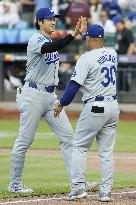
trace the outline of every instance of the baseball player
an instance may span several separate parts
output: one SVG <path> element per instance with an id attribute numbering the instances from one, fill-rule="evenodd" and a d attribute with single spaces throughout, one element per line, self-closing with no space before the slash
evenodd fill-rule
<path id="1" fill-rule="evenodd" d="M 55 117 L 58 117 L 63 107 L 70 103 L 81 86 L 83 86 L 83 98 L 84 106 L 78 121 L 73 145 L 71 178 L 72 184 L 71 192 L 67 195 L 66 200 L 73 200 L 78 198 L 82 198 L 87 196 L 85 189 L 85 182 L 86 162 L 87 152 L 95 137 L 98 145 L 100 161 L 101 163 L 101 176 L 100 193 L 98 199 L 101 201 L 111 201 L 110 194 L 112 185 L 113 169 L 113 159 L 112 155 L 115 141 L 116 129 L 119 119 L 119 108 L 116 95 L 116 82 L 117 60 L 117 55 L 114 49 L 110 48 L 106 48 L 103 46 L 104 38 L 104 28 L 96 24 L 88 26 L 87 30 L 84 36 L 89 51 L 82 55 L 78 61 L 76 65 L 75 70 L 72 75 L 71 80 L 68 84 L 61 99 L 59 104 L 57 104 L 54 113 Z"/>
<path id="2" fill-rule="evenodd" d="M 32 144 L 39 120 L 43 117 L 58 137 L 60 142 L 61 151 L 64 158 L 65 164 L 70 176 L 71 159 L 72 147 L 73 131 L 70 123 L 64 111 L 63 111 L 58 119 L 54 119 L 54 109 L 57 99 L 55 93 L 55 88 L 58 84 L 58 79 L 59 57 L 57 51 L 63 48 L 69 44 L 78 34 L 84 32 L 87 25 L 87 22 L 85 18 L 81 17 L 75 29 L 72 33 L 61 39 L 54 41 L 52 41 L 50 37 L 52 32 L 54 32 L 56 24 L 56 18 L 60 18 L 60 14 L 56 14 L 49 8 L 42 8 L 37 11 L 36 16 L 36 28 L 41 32 L 38 32 L 31 37 L 28 43 L 27 52 L 27 57 L 26 72 L 25 83 L 22 89 L 20 88 L 18 89 L 16 101 L 20 112 L 20 124 L 19 135 L 15 142 L 12 153 L 11 168 L 10 182 L 8 188 L 8 192 L 16 192 L 23 193 L 32 192 L 33 190 L 29 188 L 24 186 L 21 181 L 22 173 L 24 165 L 25 157 L 28 148 Z"/>

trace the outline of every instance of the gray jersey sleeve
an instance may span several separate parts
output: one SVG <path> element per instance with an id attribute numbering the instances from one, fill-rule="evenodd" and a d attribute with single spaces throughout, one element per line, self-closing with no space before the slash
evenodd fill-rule
<path id="1" fill-rule="evenodd" d="M 28 52 L 31 52 L 41 54 L 41 49 L 42 45 L 46 42 L 49 42 L 50 40 L 38 33 L 37 35 L 31 36 L 33 37 L 29 40 L 28 47 Z"/>
<path id="2" fill-rule="evenodd" d="M 86 80 L 88 74 L 90 70 L 90 67 L 88 63 L 87 64 L 87 60 L 83 54 L 78 61 L 77 61 L 75 69 L 73 72 L 71 79 L 72 80 L 76 81 L 78 84 L 83 85 L 85 80 Z"/>

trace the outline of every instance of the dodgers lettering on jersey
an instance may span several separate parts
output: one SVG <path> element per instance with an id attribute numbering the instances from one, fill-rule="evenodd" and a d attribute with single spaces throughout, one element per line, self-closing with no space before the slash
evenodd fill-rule
<path id="1" fill-rule="evenodd" d="M 51 53 L 47 53 L 43 56 L 45 56 L 45 60 L 46 64 L 50 65 L 51 64 L 56 62 L 59 61 L 59 57 L 58 52 L 55 52 Z"/>
<path id="2" fill-rule="evenodd" d="M 84 101 L 91 98 L 102 95 L 103 96 L 114 96 L 116 93 L 116 81 L 117 61 L 117 54 L 115 50 L 111 48 L 101 48 L 99 49 L 95 49 L 84 54 L 83 54 L 77 62 L 75 69 L 73 72 L 71 79 L 83 86 L 83 96 L 82 100 Z"/>
<path id="3" fill-rule="evenodd" d="M 58 80 L 59 82 L 58 76 L 59 60 L 59 56 L 57 50 L 56 52 L 41 54 L 41 49 L 42 45 L 46 42 L 50 42 L 53 41 L 49 38 L 39 33 L 35 33 L 30 39 L 28 43 L 27 52 L 27 58 L 28 56 L 26 67 L 26 76 L 25 80 L 28 81 L 32 81 L 40 85 L 40 84 L 45 86 L 54 85 L 58 85 Z"/>

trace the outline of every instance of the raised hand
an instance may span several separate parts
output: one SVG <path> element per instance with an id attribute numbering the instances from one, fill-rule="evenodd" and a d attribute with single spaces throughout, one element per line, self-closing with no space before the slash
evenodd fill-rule
<path id="1" fill-rule="evenodd" d="M 87 28 L 87 18 L 86 17 L 82 17 L 82 15 L 79 19 L 79 21 L 78 21 L 74 31 L 72 34 L 75 38 L 78 34 L 82 35 L 82 33 L 86 32 Z"/>
<path id="2" fill-rule="evenodd" d="M 80 17 L 79 22 L 78 21 L 75 29 L 75 31 L 76 29 L 81 36 L 82 34 L 82 33 L 86 32 L 87 28 L 87 21 L 86 17 L 82 17 L 81 15 L 81 19 Z"/>

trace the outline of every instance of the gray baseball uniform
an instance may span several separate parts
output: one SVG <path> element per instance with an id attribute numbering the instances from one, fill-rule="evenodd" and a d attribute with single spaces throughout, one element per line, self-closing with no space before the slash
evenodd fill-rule
<path id="1" fill-rule="evenodd" d="M 40 118 L 43 117 L 58 137 L 59 139 L 63 157 L 69 174 L 70 174 L 70 170 L 72 147 L 73 131 L 70 123 L 64 111 L 61 114 L 59 118 L 54 118 L 54 112 L 53 110 L 57 101 L 55 93 L 50 90 L 53 86 L 57 86 L 58 82 L 58 73 L 59 61 L 58 52 L 51 53 L 41 54 L 41 48 L 44 43 L 52 40 L 46 37 L 39 33 L 37 33 L 30 38 L 27 49 L 27 53 L 28 59 L 27 59 L 25 84 L 23 87 L 22 92 L 18 91 L 16 99 L 17 103 L 20 113 L 20 124 L 19 135 L 15 142 L 12 153 L 11 178 L 10 177 L 11 183 L 20 183 L 21 179 L 24 163 L 26 152 L 29 146 L 32 144 L 34 137 Z"/>
<path id="2" fill-rule="evenodd" d="M 108 193 L 111 191 L 113 170 L 113 160 L 112 156 L 115 140 L 116 128 L 118 123 L 119 117 L 119 108 L 118 103 L 116 99 L 116 81 L 117 59 L 117 55 L 114 49 L 106 48 L 99 48 L 88 52 L 81 56 L 77 62 L 76 67 L 71 79 L 83 86 L 83 101 L 85 102 L 85 106 L 84 106 L 77 124 L 75 136 L 74 141 L 73 147 L 72 162 L 72 172 L 71 170 L 72 178 L 72 187 L 79 189 L 85 188 L 85 176 L 87 152 L 95 137 L 98 145 L 101 164 L 102 176 L 100 187 L 100 192 L 104 193 Z"/>

